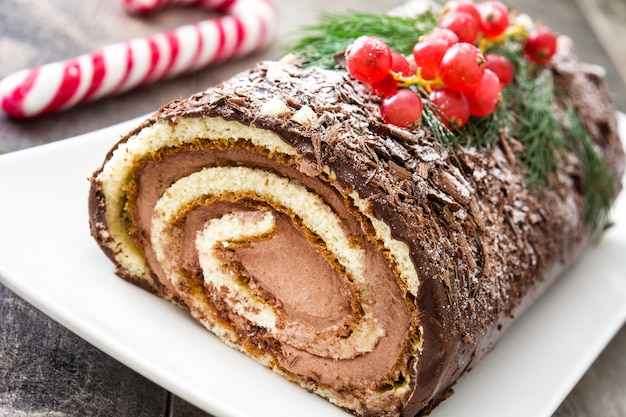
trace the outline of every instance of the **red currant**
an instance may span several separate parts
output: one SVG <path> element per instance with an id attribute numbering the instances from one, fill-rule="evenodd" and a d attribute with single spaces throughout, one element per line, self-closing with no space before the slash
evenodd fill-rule
<path id="1" fill-rule="evenodd" d="M 497 107 L 502 100 L 501 93 L 501 87 L 500 82 L 496 74 L 490 70 L 486 69 L 478 86 L 472 90 L 464 93 L 468 101 L 471 115 L 482 117 L 491 114 Z"/>
<path id="2" fill-rule="evenodd" d="M 455 33 L 459 38 L 460 42 L 465 42 L 473 44 L 476 42 L 480 27 L 480 20 L 476 18 L 471 14 L 466 12 L 458 11 L 459 12 L 450 13 L 443 16 L 439 23 L 439 27 L 448 29 Z"/>
<path id="3" fill-rule="evenodd" d="M 475 88 L 480 82 L 484 73 L 485 60 L 483 55 L 474 45 L 467 43 L 459 43 L 451 46 L 444 55 L 441 61 L 439 69 L 439 73 L 442 80 L 448 87 L 461 92 L 467 91 Z"/>
<path id="4" fill-rule="evenodd" d="M 444 88 L 440 90 L 434 91 L 430 94 L 430 99 L 436 106 L 441 120 L 448 128 L 453 130 L 462 127 L 468 121 L 470 114 L 469 104 L 463 93 L 448 88 Z"/>
<path id="5" fill-rule="evenodd" d="M 379 81 L 368 84 L 373 93 L 381 97 L 389 97 L 397 93 L 399 89 L 398 84 L 391 74 L 388 74 L 386 77 Z"/>
<path id="6" fill-rule="evenodd" d="M 375 94 L 384 97 L 388 97 L 394 94 L 398 91 L 398 83 L 390 73 L 381 80 L 376 82 L 370 83 L 370 87 Z M 408 61 L 403 55 L 396 51 L 392 51 L 392 55 L 391 70 L 396 73 L 405 77 L 410 77 L 413 71 Z"/>
<path id="7" fill-rule="evenodd" d="M 441 12 L 440 19 L 449 14 L 459 12 L 463 12 L 468 13 L 474 17 L 478 22 L 480 19 L 480 14 L 473 1 L 469 0 L 449 0 L 444 6 Z"/>
<path id="8" fill-rule="evenodd" d="M 416 66 L 419 68 L 421 77 L 427 80 L 432 80 L 436 79 L 439 73 L 439 67 L 442 59 L 449 47 L 447 43 L 443 40 L 438 38 L 422 41 L 415 44 L 413 51 L 413 55 Z"/>
<path id="9" fill-rule="evenodd" d="M 420 41 L 425 41 L 435 39 L 440 39 L 444 41 L 449 46 L 459 42 L 459 37 L 454 32 L 449 29 L 438 27 L 434 29 L 428 34 L 424 35 L 420 38 Z"/>
<path id="10" fill-rule="evenodd" d="M 391 70 L 398 74 L 400 74 L 406 77 L 411 76 L 413 72 L 410 64 L 405 56 L 400 53 L 396 51 L 392 51 Z"/>
<path id="11" fill-rule="evenodd" d="M 556 52 L 557 46 L 557 39 L 555 34 L 549 29 L 545 27 L 538 27 L 530 30 L 530 31 L 524 45 L 524 52 L 527 58 L 533 62 L 542 65 L 550 61 Z"/>
<path id="12" fill-rule="evenodd" d="M 413 91 L 409 89 L 400 89 L 398 93 L 390 97 L 385 98 L 382 103 L 380 109 L 382 117 L 386 123 L 395 125 L 404 128 L 411 128 L 420 125 L 423 109 L 423 104 L 421 98 Z"/>
<path id="13" fill-rule="evenodd" d="M 382 80 L 389 72 L 391 66 L 392 56 L 389 46 L 382 40 L 376 37 L 370 36 L 362 36 L 355 40 L 346 50 L 346 63 L 347 69 L 351 76 L 362 82 L 369 83 Z"/>
<path id="14" fill-rule="evenodd" d="M 509 11 L 507 6 L 498 1 L 487 1 L 476 4 L 476 7 L 479 12 L 481 17 L 480 22 L 480 29 L 484 36 L 490 39 L 495 38 L 503 34 L 509 25 Z"/>
<path id="15" fill-rule="evenodd" d="M 511 83 L 514 77 L 514 70 L 513 66 L 509 60 L 505 57 L 499 54 L 495 53 L 488 53 L 484 55 L 486 63 L 485 68 L 490 70 L 494 72 L 500 80 L 500 84 L 505 87 Z"/>

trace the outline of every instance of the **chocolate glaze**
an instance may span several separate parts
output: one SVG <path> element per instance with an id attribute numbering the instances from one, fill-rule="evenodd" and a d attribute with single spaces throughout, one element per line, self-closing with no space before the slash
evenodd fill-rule
<path id="1" fill-rule="evenodd" d="M 584 222 L 584 202 L 576 181 L 582 174 L 579 161 L 572 155 L 571 162 L 560 169 L 556 183 L 539 193 L 526 185 L 526 169 L 516 160 L 523 147 L 513 138 L 503 138 L 490 150 L 469 149 L 453 154 L 437 145 L 427 130 L 411 132 L 382 125 L 377 103 L 360 84 L 352 82 L 344 73 L 316 69 L 304 70 L 283 63 L 265 62 L 191 98 L 166 105 L 125 137 L 122 141 L 159 120 L 175 121 L 180 117 L 219 117 L 276 132 L 315 167 L 329 166 L 336 175 L 336 189 L 345 195 L 352 189 L 370 203 L 374 216 L 390 226 L 393 237 L 407 243 L 420 283 L 417 296 L 404 295 L 415 304 L 423 331 L 423 349 L 405 362 L 411 373 L 411 394 L 393 415 L 413 416 L 425 414 L 449 395 L 455 381 L 493 347 L 504 331 L 554 280 L 559 274 L 576 260 L 589 241 L 590 231 Z M 573 99 L 593 139 L 603 151 L 614 175 L 617 193 L 624 170 L 624 156 L 617 132 L 615 114 L 601 79 L 569 54 L 556 58 L 553 67 L 559 83 Z M 312 107 L 318 120 L 310 125 L 297 124 L 288 115 L 279 118 L 264 116 L 260 109 L 266 101 L 277 98 L 285 101 L 294 112 L 303 106 Z M 94 179 L 90 195 L 91 230 L 102 227 L 103 205 L 98 183 Z"/>

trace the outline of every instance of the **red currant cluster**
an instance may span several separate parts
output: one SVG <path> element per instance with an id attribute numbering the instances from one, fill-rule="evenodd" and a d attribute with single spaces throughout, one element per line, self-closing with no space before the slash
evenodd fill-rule
<path id="1" fill-rule="evenodd" d="M 523 39 L 523 53 L 529 60 L 538 64 L 546 64 L 556 52 L 556 36 L 547 28 L 538 26 L 528 29 L 522 25 L 514 23 L 509 10 L 502 2 L 489 0 L 474 4 L 472 0 L 450 0 L 443 8 L 436 28 L 420 38 L 413 48 L 412 56 L 407 57 L 391 49 L 384 40 L 371 36 L 361 36 L 346 49 L 346 66 L 352 77 L 369 85 L 374 93 L 382 97 L 381 114 L 386 123 L 408 128 L 420 125 L 423 109 L 423 98 L 429 100 L 434 105 L 441 120 L 450 129 L 460 128 L 473 116 L 483 117 L 491 114 L 502 101 L 501 91 L 514 79 L 514 69 L 510 61 L 502 55 L 494 52 L 485 52 L 493 45 L 504 45 L 504 41 L 515 36 Z"/>

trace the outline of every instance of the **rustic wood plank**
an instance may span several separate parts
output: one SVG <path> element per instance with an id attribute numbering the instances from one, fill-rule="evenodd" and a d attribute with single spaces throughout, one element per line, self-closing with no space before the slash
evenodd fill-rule
<path id="1" fill-rule="evenodd" d="M 212 417 L 211 415 L 198 408 L 192 404 L 176 396 L 172 396 L 171 401 L 168 408 L 168 417 Z"/>
<path id="2" fill-rule="evenodd" d="M 168 394 L 165 390 L 136 373 L 102 352 L 50 319 L 0 284 L 0 393 L 0 416 L 84 416 L 105 417 L 116 416 L 153 417 L 164 416 Z"/>

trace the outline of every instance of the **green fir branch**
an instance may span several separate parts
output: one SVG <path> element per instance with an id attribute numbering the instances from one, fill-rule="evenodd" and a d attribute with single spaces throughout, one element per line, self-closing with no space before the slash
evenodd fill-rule
<path id="1" fill-rule="evenodd" d="M 431 132 L 436 142 L 446 149 L 456 149 L 460 147 L 460 137 L 448 128 L 442 121 L 435 106 L 431 101 L 423 100 L 424 106 L 422 117 L 422 126 Z"/>
<path id="2" fill-rule="evenodd" d="M 506 98 L 503 98 L 503 103 L 491 115 L 484 117 L 472 117 L 457 133 L 462 139 L 463 146 L 467 147 L 486 148 L 490 148 L 493 144 L 499 140 L 501 134 L 511 125 L 512 121 L 511 114 L 507 108 Z"/>
<path id="3" fill-rule="evenodd" d="M 554 106 L 555 88 L 552 73 L 547 69 L 537 67 L 531 64 L 517 65 L 516 80 L 515 85 L 504 91 L 512 105 L 509 113 L 513 116 L 512 136 L 517 138 L 523 144 L 525 151 L 520 160 L 529 168 L 528 178 L 531 185 L 541 188 L 548 183 L 559 167 L 561 158 L 565 151 L 564 134 L 560 123 L 556 115 Z"/>
<path id="4" fill-rule="evenodd" d="M 586 223 L 593 225 L 594 229 L 601 230 L 608 222 L 609 212 L 615 192 L 612 174 L 609 169 L 599 150 L 589 136 L 579 116 L 574 107 L 570 105 L 568 115 L 570 126 L 566 133 L 566 140 L 573 151 L 580 156 L 583 166 L 583 178 L 584 198 L 586 205 Z"/>
<path id="5" fill-rule="evenodd" d="M 287 50 L 289 52 L 295 54 L 303 61 L 303 66 L 319 66 L 329 69 L 337 67 L 333 56 L 344 51 L 357 38 L 364 35 L 376 36 L 387 42 L 392 49 L 405 54 L 410 54 L 417 39 L 422 35 L 431 31 L 436 26 L 436 17 L 431 13 L 427 13 L 416 18 L 408 18 L 396 16 L 361 13 L 351 13 L 347 14 L 326 14 L 322 16 L 318 24 L 304 28 L 304 36 Z"/>

